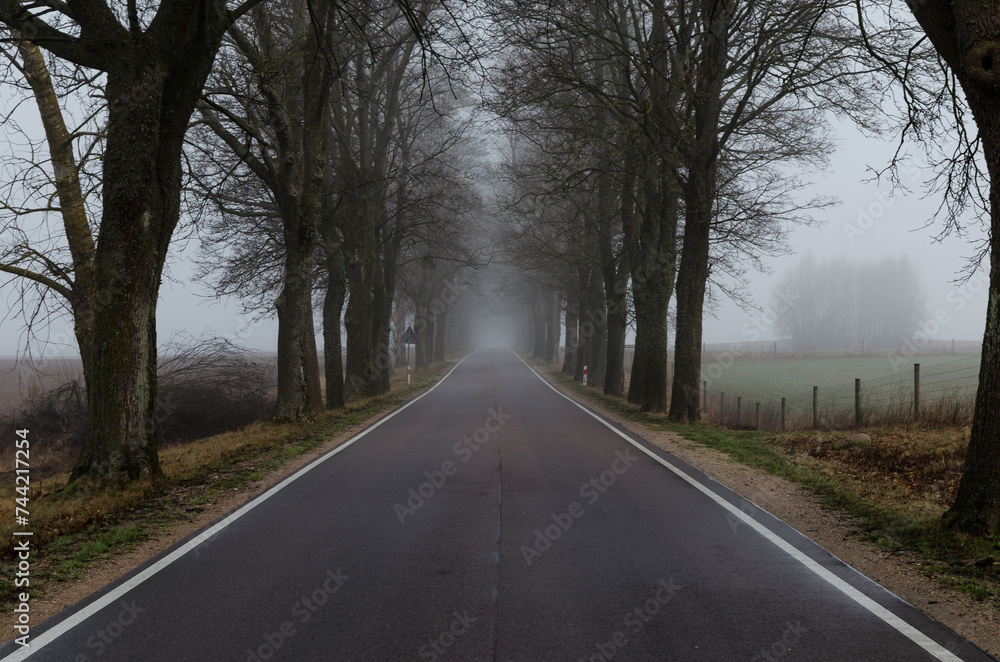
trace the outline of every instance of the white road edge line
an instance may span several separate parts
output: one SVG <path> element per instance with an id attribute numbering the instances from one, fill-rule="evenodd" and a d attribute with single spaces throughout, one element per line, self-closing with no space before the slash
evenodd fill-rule
<path id="1" fill-rule="evenodd" d="M 130 591 L 167 567 L 273 496 L 289 484 L 348 447 L 399 413 L 429 394 L 448 378 L 472 352 L 461 359 L 448 373 L 429 389 L 357 434 L 278 483 L 222 520 L 100 598 L 33 639 L 29 640 L 29 646 L 21 648 L 4 658 L 1 662 L 17 662 L 27 658 L 105 607 L 117 601 Z"/>
<path id="2" fill-rule="evenodd" d="M 592 417 L 707 496 L 814 573 L 942 662 L 962 662 L 962 660 L 930 638 L 841 579 L 770 530 L 674 465 L 653 452 L 553 386 L 515 352 L 516 356 L 549 388 Z"/>

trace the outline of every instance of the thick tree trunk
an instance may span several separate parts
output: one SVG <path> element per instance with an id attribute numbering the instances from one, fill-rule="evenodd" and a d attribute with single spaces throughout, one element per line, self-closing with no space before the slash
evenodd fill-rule
<path id="1" fill-rule="evenodd" d="M 997 219 L 1000 212 L 999 186 L 991 184 L 993 231 L 990 240 L 990 285 L 978 388 L 969 442 L 965 460 L 965 468 L 954 503 L 945 516 L 949 525 L 977 535 L 995 535 L 1000 533 L 1000 223 Z M 993 182 L 998 181 L 993 174 Z"/>
<path id="2" fill-rule="evenodd" d="M 560 321 L 561 303 L 561 299 L 560 295 L 553 293 L 546 297 L 547 306 L 546 329 L 545 358 L 546 362 L 554 364 L 558 361 L 559 357 Z"/>
<path id="3" fill-rule="evenodd" d="M 594 324 L 591 320 L 586 319 L 586 312 L 588 308 L 588 294 L 590 278 L 589 269 L 581 266 L 577 268 L 577 308 L 580 314 L 580 319 L 578 327 L 576 354 L 576 360 L 574 368 L 574 380 L 582 383 L 585 367 L 588 371 L 588 384 L 589 382 L 589 371 L 592 360 L 592 341 L 596 332 Z"/>
<path id="4" fill-rule="evenodd" d="M 88 426 L 82 451 L 72 473 L 71 481 L 86 477 L 100 481 L 131 480 L 161 473 L 158 461 L 156 427 L 156 342 L 155 313 L 160 277 L 172 233 L 179 217 L 180 160 L 183 132 L 151 120 L 169 112 L 183 113 L 185 109 L 174 109 L 164 102 L 164 75 L 123 63 L 109 71 L 106 92 L 109 101 L 108 134 L 104 158 L 103 212 L 99 244 L 95 252 L 95 303 L 92 345 L 93 358 L 88 379 Z M 193 99 L 184 119 L 185 126 L 193 108 Z"/>
<path id="5" fill-rule="evenodd" d="M 346 269 L 350 291 L 344 319 L 347 338 L 345 368 L 345 399 L 348 400 L 376 395 L 374 351 L 374 315 L 370 281 L 366 276 L 365 270 L 353 256 Z"/>
<path id="6" fill-rule="evenodd" d="M 667 167 L 664 161 L 655 170 L 655 179 L 647 179 L 644 189 L 646 202 L 638 245 L 630 258 L 636 325 L 636 338 L 631 379 L 629 385 L 628 400 L 639 405 L 643 411 L 665 411 L 667 403 L 667 314 L 676 272 L 676 200 Z"/>
<path id="7" fill-rule="evenodd" d="M 974 2 L 970 0 L 928 0 L 909 4 L 911 10 L 937 50 L 958 78 L 977 125 L 990 180 L 990 283 L 978 389 L 964 472 L 955 501 L 944 517 L 950 526 L 978 535 L 1000 534 L 1000 77 L 997 66 L 1000 61 L 1000 18 L 996 2 Z"/>
<path id="8" fill-rule="evenodd" d="M 577 353 L 579 341 L 578 336 L 579 308 L 579 301 L 575 291 L 568 294 L 565 319 L 565 353 L 562 371 L 565 374 L 572 375 L 575 373 Z"/>
<path id="9" fill-rule="evenodd" d="M 328 246 L 326 256 L 328 275 L 327 289 L 325 295 L 323 313 L 324 369 L 326 384 L 326 405 L 328 409 L 342 408 L 345 404 L 344 393 L 344 373 L 342 333 L 341 329 L 343 308 L 346 296 L 346 276 L 344 268 L 343 256 L 338 243 L 335 247 Z"/>
<path id="10" fill-rule="evenodd" d="M 379 276 L 376 267 L 375 227 L 369 216 L 370 196 L 364 191 L 355 191 L 350 200 L 346 201 L 351 216 L 342 224 L 345 267 L 349 290 L 349 295 L 345 315 L 345 326 L 347 334 L 345 372 L 345 399 L 350 400 L 380 394 L 378 381 L 379 373 L 376 363 L 376 325 L 375 292 Z"/>
<path id="11" fill-rule="evenodd" d="M 534 290 L 532 297 L 531 305 L 532 319 L 532 331 L 533 335 L 532 352 L 534 358 L 538 359 L 545 360 L 545 346 L 547 321 L 546 312 L 546 308 L 543 294 L 539 290 Z"/>
<path id="12" fill-rule="evenodd" d="M 607 326 L 607 317 L 605 307 L 605 299 L 600 275 L 595 268 L 591 273 L 587 310 L 584 314 L 585 321 L 593 325 L 593 331 L 589 345 L 589 359 L 590 365 L 588 377 L 588 384 L 599 388 L 603 388 L 606 376 L 607 360 L 607 342 L 606 338 Z"/>
<path id="13" fill-rule="evenodd" d="M 624 376 L 624 352 L 627 328 L 627 282 L 628 266 L 627 253 L 616 255 L 612 246 L 610 222 L 604 219 L 599 227 L 599 241 L 606 313 L 606 346 L 604 350 L 606 367 L 603 383 L 605 394 L 621 397 L 625 395 Z"/>
<path id="14" fill-rule="evenodd" d="M 373 306 L 374 318 L 373 324 L 374 372 L 374 390 L 377 395 L 389 392 L 392 369 L 392 359 L 389 347 L 390 343 L 392 308 L 392 298 L 391 294 L 394 288 L 394 279 L 395 261 L 390 264 L 384 264 L 381 259 L 377 263 L 377 271 L 380 275 L 376 279 L 376 286 L 373 299 Z M 386 270 L 392 271 L 387 275 Z"/>
<path id="15" fill-rule="evenodd" d="M 94 321 L 94 342 L 93 360 L 87 375 L 87 407 L 88 423 L 84 446 L 72 474 L 72 480 L 85 477 L 105 482 L 159 475 L 156 429 L 156 346 L 155 313 L 160 272 L 155 252 L 148 244 L 145 251 L 129 249 L 141 244 L 138 234 L 109 221 L 114 211 L 107 209 L 102 227 L 102 245 L 113 246 L 107 250 L 98 250 L 97 271 L 100 285 L 97 289 L 97 304 Z M 144 253 L 146 272 L 134 274 L 135 278 L 121 278 L 122 264 L 128 263 L 141 270 L 138 255 Z"/>
<path id="16" fill-rule="evenodd" d="M 277 383 L 278 397 L 275 412 L 275 419 L 283 421 L 296 420 L 313 414 L 323 409 L 322 397 L 319 380 L 318 361 L 312 310 L 313 245 L 311 241 L 306 242 L 306 246 L 295 246 L 293 238 L 286 229 L 286 261 L 282 293 L 276 302 L 278 321 Z"/>
<path id="17" fill-rule="evenodd" d="M 701 415 L 700 395 L 702 334 L 704 301 L 709 273 L 710 239 L 710 224 L 716 183 L 713 166 L 707 164 L 700 168 L 692 168 L 685 197 L 686 217 L 681 262 L 677 280 L 677 325 L 675 337 L 675 355 L 673 384 L 669 419 L 679 422 L 691 422 L 699 420 Z"/>
<path id="18" fill-rule="evenodd" d="M 399 302 L 395 307 L 394 325 L 395 327 L 395 367 L 405 370 L 407 365 L 406 346 L 402 341 L 406 328 L 406 314 L 404 306 Z"/>
<path id="19" fill-rule="evenodd" d="M 667 275 L 661 270 L 656 270 L 654 278 L 633 288 L 636 313 L 636 338 L 632 377 L 628 394 L 629 401 L 639 404 L 642 411 L 665 411 L 667 403 L 667 312 L 671 290 Z"/>
<path id="20" fill-rule="evenodd" d="M 954 504 L 945 515 L 945 521 L 952 527 L 978 535 L 1000 535 L 1000 93 L 996 86 L 1000 80 L 991 80 L 991 86 L 965 76 L 963 84 L 969 104 L 975 116 L 990 177 L 991 230 L 990 235 L 990 280 L 978 388 L 964 470 Z M 992 56 L 1000 55 L 1000 25 L 994 22 L 993 29 Z M 996 76 L 991 69 L 980 76 Z M 974 65 L 982 66 L 982 57 Z"/>
<path id="21" fill-rule="evenodd" d="M 104 211 L 101 223 L 100 242 L 95 253 L 95 300 L 91 362 L 88 380 L 88 425 L 83 450 L 74 468 L 71 479 L 88 477 L 102 482 L 161 474 L 158 460 L 156 428 L 156 343 L 155 312 L 159 283 L 169 241 L 179 215 L 180 164 L 180 135 L 166 141 L 151 130 L 149 118 L 158 116 L 161 90 L 158 80 L 133 80 L 130 74 L 109 74 L 108 97 L 122 101 L 109 106 L 108 136 L 104 162 Z"/>
<path id="22" fill-rule="evenodd" d="M 606 372 L 604 382 L 604 393 L 619 397 L 625 396 L 624 375 L 624 356 L 627 326 L 627 316 L 626 297 L 624 292 L 618 293 L 615 289 L 615 282 L 609 287 L 605 287 L 607 293 L 606 354 Z"/>

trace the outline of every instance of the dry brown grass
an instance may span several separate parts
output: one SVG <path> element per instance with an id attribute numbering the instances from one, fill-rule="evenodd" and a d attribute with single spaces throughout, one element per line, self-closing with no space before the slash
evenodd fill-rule
<path id="1" fill-rule="evenodd" d="M 870 496 L 879 494 L 879 500 L 892 502 L 893 507 L 902 510 L 915 510 L 938 517 L 952 505 L 962 473 L 970 428 L 964 426 L 934 427 L 911 425 L 897 425 L 864 429 L 873 441 L 872 446 L 853 445 L 848 440 L 852 432 L 802 434 L 796 433 L 766 438 L 784 449 L 792 461 L 810 464 L 832 475 L 844 478 L 863 486 Z"/>

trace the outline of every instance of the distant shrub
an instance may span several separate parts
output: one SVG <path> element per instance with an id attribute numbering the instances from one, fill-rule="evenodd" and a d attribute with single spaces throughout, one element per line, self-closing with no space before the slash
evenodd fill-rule
<path id="1" fill-rule="evenodd" d="M 235 429 L 267 415 L 274 406 L 275 363 L 223 338 L 173 338 L 159 353 L 156 426 L 160 446 L 174 445 Z M 85 387 L 80 380 L 71 380 L 54 389 L 32 393 L 13 414 L 0 419 L 0 434 L 12 439 L 15 429 L 29 429 L 32 442 L 32 468 L 42 474 L 70 470 L 81 449 L 86 428 L 87 408 Z M 13 471 L 13 444 L 0 450 L 0 471 Z"/>
<path id="2" fill-rule="evenodd" d="M 267 415 L 274 406 L 274 363 L 220 338 L 197 338 L 183 342 L 171 342 L 163 349 L 158 371 L 157 418 L 161 443 L 172 444 L 209 436 L 240 427 Z"/>

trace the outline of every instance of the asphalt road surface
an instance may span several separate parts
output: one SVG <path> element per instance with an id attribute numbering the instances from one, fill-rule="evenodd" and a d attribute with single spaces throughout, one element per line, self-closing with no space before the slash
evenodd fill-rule
<path id="1" fill-rule="evenodd" d="M 431 391 L 218 522 L 105 589 L 35 628 L 28 649 L 9 642 L 0 651 L 3 659 L 65 662 L 292 661 L 500 660 L 504 661 L 783 660 L 988 660 L 993 658 L 851 569 L 784 524 L 677 459 L 633 437 L 556 392 L 510 350 L 480 350 L 467 357 Z"/>

